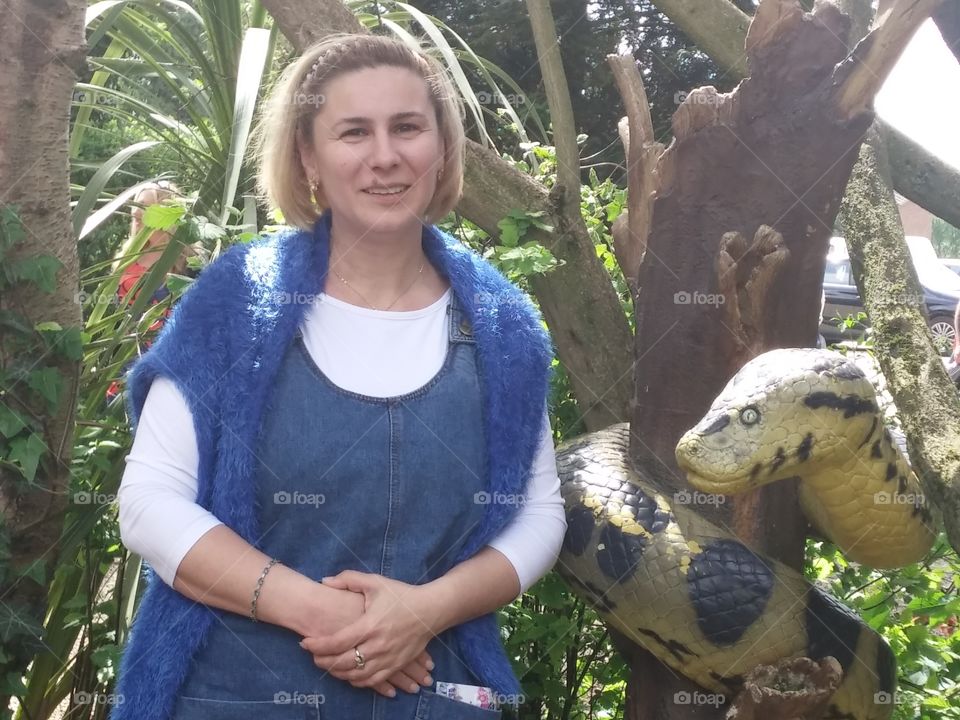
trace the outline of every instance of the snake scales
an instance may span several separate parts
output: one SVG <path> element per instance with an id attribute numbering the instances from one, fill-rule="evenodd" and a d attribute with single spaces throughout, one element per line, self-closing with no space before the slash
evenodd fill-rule
<path id="1" fill-rule="evenodd" d="M 557 568 L 563 577 L 613 627 L 704 688 L 732 697 L 752 668 L 791 657 L 836 658 L 844 672 L 825 717 L 840 720 L 883 720 L 891 715 L 897 663 L 885 641 L 850 610 L 785 565 L 752 552 L 728 532 L 700 517 L 690 505 L 688 492 L 669 497 L 627 464 L 629 425 L 621 424 L 571 440 L 557 448 L 557 459 L 569 527 Z M 876 567 L 895 567 L 919 561 L 934 543 L 933 522 L 916 477 L 882 423 L 873 386 L 854 363 L 835 352 L 787 348 L 766 353 L 750 361 L 732 378 L 703 419 L 682 437 L 676 449 L 678 463 L 697 493 L 735 493 L 796 476 L 802 508 L 814 527 L 840 547 L 850 560 Z"/>

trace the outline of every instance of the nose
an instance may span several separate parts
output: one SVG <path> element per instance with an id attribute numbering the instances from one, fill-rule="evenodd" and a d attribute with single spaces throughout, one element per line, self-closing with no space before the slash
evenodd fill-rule
<path id="1" fill-rule="evenodd" d="M 384 169 L 391 168 L 399 163 L 400 156 L 395 145 L 395 139 L 388 130 L 381 131 L 377 130 L 374 134 L 373 140 L 368 159 L 369 166 L 373 169 Z"/>

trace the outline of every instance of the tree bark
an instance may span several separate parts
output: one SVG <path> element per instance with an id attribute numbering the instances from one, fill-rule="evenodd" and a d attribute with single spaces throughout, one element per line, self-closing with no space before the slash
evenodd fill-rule
<path id="1" fill-rule="evenodd" d="M 845 235 L 856 282 L 871 322 L 878 359 L 911 448 L 910 456 L 932 505 L 940 510 L 948 538 L 955 551 L 960 551 L 960 400 L 932 343 L 924 315 L 923 292 L 913 267 L 890 182 L 890 166 L 880 134 L 874 129 L 860 151 L 860 161 L 851 179 L 843 205 Z"/>
<path id="2" fill-rule="evenodd" d="M 494 152 L 468 140 L 466 149 L 464 193 L 456 210 L 492 237 L 499 237 L 498 222 L 512 210 L 546 211 L 545 221 L 555 228 L 554 232 L 530 231 L 526 237 L 547 247 L 563 264 L 546 275 L 531 277 L 530 284 L 548 324 L 559 356 L 569 377 L 582 418 L 588 430 L 599 429 L 628 418 L 632 367 L 630 329 L 615 291 L 598 257 L 579 212 L 579 184 L 568 201 L 561 187 L 552 195 L 544 186 L 509 165 Z M 315 0 L 295 3 L 288 0 L 265 0 L 264 4 L 281 30 L 298 51 L 333 32 L 362 32 L 366 31 L 338 0 Z"/>
<path id="3" fill-rule="evenodd" d="M 960 227 L 960 207 L 955 200 L 960 194 L 960 171 L 948 165 L 897 130 L 881 122 L 888 143 L 894 187 L 902 195 L 955 226 Z M 728 0 L 652 0 L 657 7 L 674 22 L 706 53 L 731 76 L 741 78 L 745 76 L 745 60 L 744 45 L 751 18 Z M 936 18 L 946 38 L 949 32 L 956 42 L 960 11 L 955 4 L 944 4 L 938 12 Z M 952 48 L 955 54 L 960 52 L 960 45 L 954 44 Z"/>
<path id="4" fill-rule="evenodd" d="M 0 29 L 0 137 L 0 205 L 16 209 L 26 238 L 1 260 L 7 266 L 40 255 L 53 255 L 61 264 L 54 293 L 45 293 L 31 283 L 18 283 L 0 297 L 0 310 L 18 313 L 32 326 L 40 321 L 53 321 L 65 329 L 82 325 L 81 308 L 75 297 L 79 289 L 79 264 L 70 215 L 68 139 L 71 95 L 85 58 L 84 18 L 85 2 L 69 0 L 54 4 L 27 0 L 10 0 L 4 7 L 4 20 Z M 42 365 L 56 369 L 65 381 L 53 412 L 31 400 L 24 382 L 8 385 L 3 404 L 43 418 L 41 437 L 49 454 L 42 460 L 30 485 L 6 466 L 0 474 L 0 506 L 3 543 L 11 555 L 5 557 L 0 589 L 4 630 L 0 674 L 7 682 L 20 677 L 42 642 L 39 636 L 46 608 L 45 572 L 53 570 L 68 497 L 79 362 L 66 360 L 52 352 L 30 359 L 36 368 Z M 15 358 L 9 356 L 9 342 L 0 342 L 0 359 L 5 370 Z M 7 717 L 8 692 L 0 692 L 0 713 Z M 23 573 L 39 565 L 40 571 L 32 577 Z"/>

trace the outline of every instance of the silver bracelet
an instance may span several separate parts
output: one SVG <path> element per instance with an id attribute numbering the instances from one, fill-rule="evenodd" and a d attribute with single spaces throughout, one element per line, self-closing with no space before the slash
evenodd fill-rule
<path id="1" fill-rule="evenodd" d="M 253 622 L 258 622 L 257 613 L 257 603 L 266 576 L 274 564 L 278 563 L 278 558 L 272 558 L 265 566 L 259 578 L 253 594 L 253 598 L 251 602 L 251 607 L 250 616 Z"/>

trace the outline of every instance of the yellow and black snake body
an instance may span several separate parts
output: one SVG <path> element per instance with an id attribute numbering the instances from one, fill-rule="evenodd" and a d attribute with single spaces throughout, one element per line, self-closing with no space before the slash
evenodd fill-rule
<path id="1" fill-rule="evenodd" d="M 723 701 L 732 699 L 753 667 L 793 657 L 836 658 L 844 672 L 826 717 L 836 720 L 883 720 L 891 715 L 896 683 L 896 660 L 884 640 L 852 611 L 791 568 L 752 551 L 729 532 L 703 519 L 696 506 L 782 479 L 798 476 L 801 505 L 812 525 L 843 549 L 849 559 L 876 567 L 895 567 L 920 560 L 933 543 L 932 519 L 914 473 L 884 427 L 872 385 L 853 362 L 829 350 L 791 349 L 768 352 L 747 363 L 730 381 L 705 416 L 677 445 L 677 461 L 695 490 L 666 495 L 628 462 L 629 426 L 622 424 L 576 438 L 558 447 L 557 460 L 569 526 L 557 568 L 570 585 L 614 627 Z"/>

